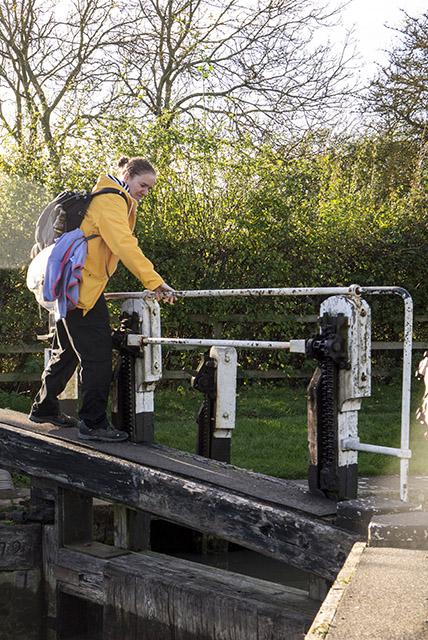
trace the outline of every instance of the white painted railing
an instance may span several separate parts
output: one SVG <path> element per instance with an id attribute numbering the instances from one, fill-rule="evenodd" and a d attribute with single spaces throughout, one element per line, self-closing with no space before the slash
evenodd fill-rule
<path id="1" fill-rule="evenodd" d="M 403 354 L 401 422 L 401 439 L 400 448 L 396 448 L 362 443 L 356 438 L 343 439 L 340 445 L 343 450 L 364 451 L 400 457 L 400 497 L 402 501 L 408 501 L 408 483 L 410 451 L 410 402 L 412 370 L 413 301 L 408 291 L 400 287 L 392 286 L 366 287 L 354 284 L 347 287 L 322 287 L 276 288 L 221 289 L 205 290 L 183 290 L 174 292 L 177 298 L 258 297 L 320 296 L 343 295 L 358 299 L 361 295 L 398 295 L 404 300 L 404 321 Z M 152 344 L 172 344 L 186 346 L 232 346 L 246 348 L 287 349 L 304 353 L 302 349 L 303 340 L 291 340 L 287 342 L 239 341 L 179 338 L 157 338 L 132 336 L 129 344 L 147 345 Z M 105 294 L 106 299 L 114 300 L 144 298 L 153 298 L 155 294 L 148 290 L 140 292 L 118 292 Z"/>

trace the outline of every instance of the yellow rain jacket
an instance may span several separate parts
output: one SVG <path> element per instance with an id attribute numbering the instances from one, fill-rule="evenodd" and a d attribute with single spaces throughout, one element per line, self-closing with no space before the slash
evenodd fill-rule
<path id="1" fill-rule="evenodd" d="M 144 255 L 138 245 L 137 238 L 133 235 L 136 219 L 137 201 L 121 186 L 106 176 L 101 176 L 95 186 L 94 191 L 107 187 L 112 187 L 125 193 L 128 203 L 127 208 L 123 197 L 117 194 L 105 194 L 95 197 L 89 206 L 86 214 L 80 227 L 86 237 L 95 233 L 99 236 L 88 241 L 88 253 L 82 272 L 82 280 L 80 285 L 78 307 L 83 309 L 85 313 L 93 307 L 107 285 L 109 277 L 114 273 L 120 260 L 142 283 L 146 288 L 153 290 L 165 282 L 155 270 L 152 263 Z"/>

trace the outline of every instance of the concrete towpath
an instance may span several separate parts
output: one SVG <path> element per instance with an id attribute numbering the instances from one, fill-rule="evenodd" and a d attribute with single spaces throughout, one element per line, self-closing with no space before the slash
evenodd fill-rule
<path id="1" fill-rule="evenodd" d="M 374 517 L 368 530 L 368 542 L 357 542 L 321 606 L 304 640 L 428 640 L 428 476 L 412 476 L 409 483 L 409 497 L 417 509 L 412 513 L 399 513 Z M 397 496 L 400 481 L 397 476 L 379 478 L 359 478 L 359 497 L 376 496 L 380 498 L 393 498 Z"/>
<path id="2" fill-rule="evenodd" d="M 428 640 L 428 550 L 368 547 L 364 542 L 355 544 L 353 549 L 322 605 L 304 640 Z"/>

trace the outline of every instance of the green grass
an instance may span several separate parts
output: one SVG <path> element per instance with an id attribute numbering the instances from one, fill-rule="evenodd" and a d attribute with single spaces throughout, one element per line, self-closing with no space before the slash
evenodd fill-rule
<path id="1" fill-rule="evenodd" d="M 271 475 L 287 478 L 303 478 L 307 473 L 306 388 L 279 387 L 266 385 L 255 385 L 241 388 L 237 400 L 237 419 L 232 441 L 232 461 L 235 465 Z M 195 417 L 201 400 L 201 395 L 189 390 L 181 389 L 177 391 L 163 390 L 156 395 L 156 426 L 157 442 L 187 451 L 195 451 L 196 433 Z M 371 397 L 363 401 L 359 419 L 359 433 L 361 442 L 398 447 L 400 442 L 401 383 L 380 384 L 374 383 Z M 390 456 L 362 453 L 359 457 L 359 475 L 378 475 L 399 473 L 399 460 Z M 423 430 L 413 419 L 411 427 L 411 446 L 414 455 L 409 466 L 412 474 L 428 475 L 428 443 L 423 436 Z M 421 384 L 415 383 L 412 401 L 412 417 L 422 391 Z"/>
<path id="2" fill-rule="evenodd" d="M 307 473 L 306 393 L 304 386 L 299 388 L 281 387 L 265 384 L 256 384 L 240 388 L 237 400 L 237 421 L 232 440 L 232 461 L 235 465 L 275 476 L 287 478 L 304 478 Z M 175 390 L 163 389 L 156 392 L 156 441 L 175 448 L 195 452 L 196 432 L 196 415 L 202 399 L 201 394 L 181 387 Z M 392 446 L 400 446 L 400 423 L 401 387 L 399 381 L 388 384 L 374 383 L 371 398 L 363 401 L 359 422 L 359 435 L 363 442 Z M 372 475 L 393 474 L 399 472 L 399 460 L 390 456 L 363 453 L 359 455 L 359 475 Z M 410 465 L 411 474 L 428 475 L 428 442 L 424 439 L 422 428 L 413 420 L 411 430 L 411 445 L 413 456 Z M 0 406 L 27 412 L 31 403 L 30 398 L 16 394 L 6 394 L 0 390 Z M 415 382 L 412 403 L 412 417 L 422 392 L 422 384 Z"/>
<path id="3" fill-rule="evenodd" d="M 31 399 L 26 395 L 11 392 L 7 392 L 0 389 L 0 408 L 8 408 L 12 410 L 19 411 L 24 413 L 28 413 L 31 405 Z"/>

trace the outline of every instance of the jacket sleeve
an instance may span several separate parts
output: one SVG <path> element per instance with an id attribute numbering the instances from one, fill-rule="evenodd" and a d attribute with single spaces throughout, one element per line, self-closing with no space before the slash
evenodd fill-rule
<path id="1" fill-rule="evenodd" d="M 113 194 L 108 196 L 108 204 L 104 201 L 102 205 L 96 202 L 93 212 L 95 222 L 102 238 L 113 254 L 119 258 L 129 271 L 141 281 L 146 288 L 153 290 L 165 282 L 163 278 L 155 271 L 152 263 L 143 253 L 139 247 L 137 238 L 133 234 L 128 223 L 128 214 L 121 196 Z"/>

